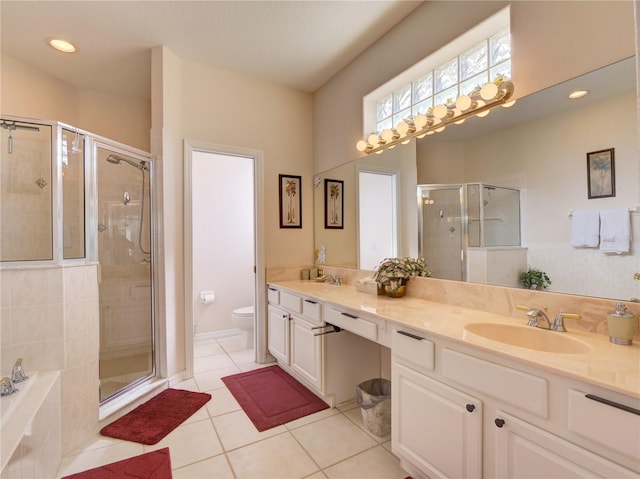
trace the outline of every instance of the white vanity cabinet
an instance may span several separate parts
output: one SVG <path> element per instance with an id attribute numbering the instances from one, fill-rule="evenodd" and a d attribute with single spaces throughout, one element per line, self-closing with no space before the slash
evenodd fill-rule
<path id="1" fill-rule="evenodd" d="M 495 477 L 504 478 L 538 477 L 543 478 L 590 478 L 594 477 L 606 479 L 637 479 L 639 475 L 583 448 L 503 411 L 497 409 L 495 423 Z"/>
<path id="2" fill-rule="evenodd" d="M 270 286 L 268 290 L 269 305 L 268 310 L 268 350 L 276 359 L 281 367 L 313 391 L 332 407 L 336 405 L 354 398 L 357 384 L 380 376 L 381 353 L 379 345 L 367 339 L 343 330 L 335 333 L 329 320 L 325 322 L 324 317 L 326 311 L 332 310 L 331 306 L 313 298 L 296 294 Z"/>
<path id="3" fill-rule="evenodd" d="M 576 478 L 581 477 L 626 478 L 640 478 L 640 411 L 622 404 L 622 409 L 589 400 L 578 383 L 494 355 L 396 326 L 392 334 L 392 449 L 413 477 L 446 478 L 474 477 L 501 478 Z"/>
<path id="4" fill-rule="evenodd" d="M 417 332 L 400 329 L 392 332 L 392 446 L 394 453 L 400 457 L 406 469 L 416 475 L 414 467 L 431 478 L 482 478 L 482 402 L 477 398 L 464 393 L 430 377 L 427 372 L 435 370 L 435 343 Z"/>
<path id="5" fill-rule="evenodd" d="M 291 349 L 291 359 L 290 364 L 292 369 L 308 383 L 320 390 L 322 389 L 322 373 L 323 369 L 322 340 L 321 336 L 318 336 L 313 323 L 310 323 L 297 316 L 294 315 L 290 323 Z"/>
<path id="6" fill-rule="evenodd" d="M 322 306 L 319 302 L 269 288 L 270 303 L 268 311 L 268 349 L 281 365 L 294 371 L 307 384 L 319 390 L 323 389 L 323 372 L 322 337 L 317 334 L 325 324 L 322 320 Z"/>
<path id="7" fill-rule="evenodd" d="M 289 364 L 290 362 L 290 335 L 289 333 L 291 316 L 290 313 L 276 306 L 269 305 L 268 310 L 268 350 L 277 360 Z"/>

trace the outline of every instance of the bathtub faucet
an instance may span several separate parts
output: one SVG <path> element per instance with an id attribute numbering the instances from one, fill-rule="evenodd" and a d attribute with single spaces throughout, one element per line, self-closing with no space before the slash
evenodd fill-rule
<path id="1" fill-rule="evenodd" d="M 11 379 L 13 383 L 17 383 L 22 382 L 28 379 L 26 375 L 22 366 L 23 358 L 18 358 L 12 369 Z"/>
<path id="2" fill-rule="evenodd" d="M 8 377 L 3 377 L 0 381 L 0 396 L 4 397 L 12 394 L 18 391 L 18 390 L 14 385 L 12 380 Z"/>

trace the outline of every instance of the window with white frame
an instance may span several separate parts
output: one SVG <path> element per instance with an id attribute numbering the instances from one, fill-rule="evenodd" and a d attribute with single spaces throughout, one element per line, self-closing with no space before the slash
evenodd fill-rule
<path id="1" fill-rule="evenodd" d="M 390 129 L 405 119 L 414 117 L 419 114 L 428 114 L 433 107 L 440 104 L 449 104 L 454 102 L 459 95 L 469 95 L 474 89 L 482 87 L 486 83 L 500 78 L 511 79 L 511 61 L 510 28 L 505 27 L 436 67 L 430 70 L 399 88 L 377 100 L 375 111 L 375 128 L 377 133 Z"/>

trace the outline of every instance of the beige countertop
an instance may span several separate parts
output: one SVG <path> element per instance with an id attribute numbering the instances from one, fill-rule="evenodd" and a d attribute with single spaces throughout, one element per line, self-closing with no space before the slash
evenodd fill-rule
<path id="1" fill-rule="evenodd" d="M 359 292 L 353 285 L 336 286 L 312 281 L 295 280 L 270 282 L 273 286 L 380 318 L 445 339 L 537 367 L 552 373 L 582 381 L 640 399 L 640 344 L 634 343 L 630 346 L 612 344 L 606 335 L 578 331 L 571 328 L 571 320 L 566 320 L 567 332 L 542 331 L 542 333 L 553 335 L 566 335 L 590 345 L 590 352 L 575 354 L 566 354 L 535 350 L 511 345 L 488 339 L 466 331 L 465 326 L 472 323 L 495 323 L 525 326 L 527 319 L 523 313 L 515 318 L 411 297 L 391 298 Z"/>

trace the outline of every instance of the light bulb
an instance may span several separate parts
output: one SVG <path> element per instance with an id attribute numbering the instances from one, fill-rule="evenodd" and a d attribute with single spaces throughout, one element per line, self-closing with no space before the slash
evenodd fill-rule
<path id="1" fill-rule="evenodd" d="M 382 139 L 386 141 L 384 142 L 388 142 L 392 140 L 394 136 L 394 132 L 390 129 L 384 129 L 381 134 Z"/>
<path id="2" fill-rule="evenodd" d="M 511 107 L 516 103 L 516 100 L 513 100 L 503 104 L 502 107 L 506 108 L 510 108 Z"/>
<path id="3" fill-rule="evenodd" d="M 415 131 L 415 127 L 411 128 L 413 127 L 406 121 L 402 121 L 397 125 L 396 129 L 400 137 L 402 137 L 406 136 L 408 132 L 412 129 Z"/>
<path id="4" fill-rule="evenodd" d="M 361 152 L 365 151 L 369 145 L 366 141 L 362 140 L 359 140 L 356 144 L 356 149 Z"/>
<path id="5" fill-rule="evenodd" d="M 487 101 L 495 99 L 498 93 L 498 87 L 494 82 L 489 82 L 484 85 L 480 91 L 480 95 L 483 100 Z"/>
<path id="6" fill-rule="evenodd" d="M 478 117 L 483 118 L 489 115 L 490 111 L 489 109 L 486 110 L 481 112 L 476 115 Z"/>
<path id="7" fill-rule="evenodd" d="M 418 114 L 414 119 L 414 124 L 417 130 L 419 130 L 423 128 L 423 127 L 427 125 L 428 119 L 426 115 L 422 114 Z"/>
<path id="8" fill-rule="evenodd" d="M 456 99 L 456 107 L 461 111 L 465 111 L 473 107 L 475 102 L 467 95 L 462 95 Z"/>
<path id="9" fill-rule="evenodd" d="M 434 117 L 440 119 L 444 118 L 448 115 L 448 111 L 447 107 L 443 104 L 439 104 L 434 107 L 433 112 Z"/>
<path id="10" fill-rule="evenodd" d="M 369 135 L 367 139 L 367 142 L 375 148 L 380 142 L 380 140 L 377 134 L 373 133 Z"/>

